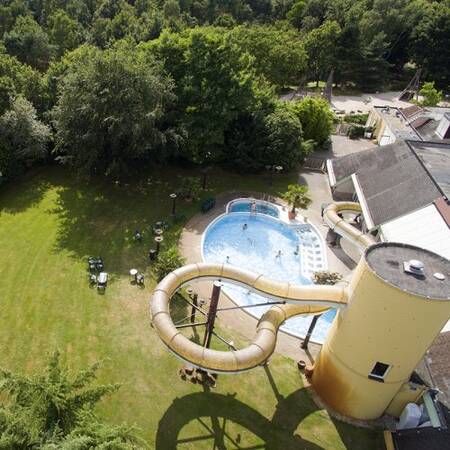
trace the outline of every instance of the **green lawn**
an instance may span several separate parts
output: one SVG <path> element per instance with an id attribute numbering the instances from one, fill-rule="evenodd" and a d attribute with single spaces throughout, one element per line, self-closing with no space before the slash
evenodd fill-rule
<path id="1" fill-rule="evenodd" d="M 207 393 L 200 387 L 181 381 L 177 373 L 181 363 L 165 349 L 149 324 L 148 304 L 153 283 L 148 276 L 146 290 L 128 284 L 127 271 L 133 266 L 145 269 L 149 240 L 140 245 L 131 240 L 135 228 L 147 231 L 156 220 L 169 217 L 171 205 L 167 195 L 179 186 L 179 169 L 165 169 L 163 175 L 151 174 L 151 183 L 118 187 L 105 183 L 76 181 L 69 171 L 54 167 L 40 170 L 2 189 L 0 193 L 0 360 L 3 367 L 19 371 L 37 371 L 44 366 L 48 354 L 58 347 L 70 367 L 81 368 L 98 360 L 102 361 L 99 377 L 101 382 L 122 383 L 121 389 L 102 403 L 99 412 L 113 421 L 126 421 L 139 427 L 150 448 L 165 449 L 241 448 L 296 449 L 367 449 L 382 448 L 381 434 L 352 427 L 331 419 L 326 412 L 317 408 L 304 388 L 293 361 L 280 356 L 273 357 L 267 370 L 260 368 L 245 374 L 219 377 L 217 389 Z M 295 179 L 295 175 L 274 176 L 274 185 L 269 188 L 267 176 L 241 176 L 214 171 L 209 174 L 210 190 L 205 196 L 231 189 L 279 192 Z M 90 255 L 104 257 L 111 281 L 104 297 L 88 287 L 85 258 Z M 181 204 L 177 206 L 189 219 L 198 209 L 198 203 Z M 177 225 L 166 235 L 165 245 L 176 242 L 181 226 Z"/>

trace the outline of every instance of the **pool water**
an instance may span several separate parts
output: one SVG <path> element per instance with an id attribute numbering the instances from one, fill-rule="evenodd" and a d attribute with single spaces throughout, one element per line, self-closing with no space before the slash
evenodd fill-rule
<path id="1" fill-rule="evenodd" d="M 279 217 L 279 212 L 277 207 L 271 205 L 265 202 L 257 201 L 258 200 L 253 201 L 245 200 L 239 200 L 231 203 L 229 207 L 229 212 L 251 212 L 252 204 L 255 203 L 256 205 L 256 212 L 269 215 L 275 217 Z"/>
<path id="2" fill-rule="evenodd" d="M 203 257 L 206 262 L 217 263 L 228 263 L 263 274 L 280 281 L 298 282 L 300 284 L 312 284 L 311 280 L 301 275 L 301 259 L 299 250 L 302 244 L 300 236 L 295 229 L 282 222 L 267 215 L 259 214 L 250 214 L 243 212 L 233 212 L 222 216 L 209 226 L 204 236 L 203 243 Z M 255 304 L 271 301 L 255 293 L 251 293 L 245 288 L 228 283 L 224 283 L 223 291 L 239 305 Z M 290 319 L 284 323 L 281 329 L 297 336 L 305 337 L 313 316 L 301 315 Z M 321 316 L 315 328 L 312 339 L 317 342 L 323 342 L 336 314 L 336 310 L 331 310 Z M 262 306 L 245 309 L 251 314 L 259 318 L 270 306 Z"/>

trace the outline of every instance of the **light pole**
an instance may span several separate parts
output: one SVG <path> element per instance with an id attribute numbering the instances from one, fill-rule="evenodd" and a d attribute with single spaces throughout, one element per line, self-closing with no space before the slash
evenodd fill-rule
<path id="1" fill-rule="evenodd" d="M 164 238 L 161 236 L 156 236 L 154 239 L 154 240 L 156 244 L 156 255 L 158 255 L 160 251 L 160 245 L 163 241 Z"/>
<path id="2" fill-rule="evenodd" d="M 176 202 L 177 194 L 175 193 L 171 193 L 170 196 L 173 202 L 172 203 L 172 216 L 174 216 L 176 211 Z"/>
<path id="3" fill-rule="evenodd" d="M 269 173 L 270 175 L 270 186 L 274 185 L 273 184 L 273 174 L 275 173 L 279 174 L 283 170 L 283 166 L 279 165 L 266 165 L 265 168 Z"/>
<path id="4" fill-rule="evenodd" d="M 201 169 L 202 175 L 202 189 L 204 190 L 206 189 L 207 175 L 208 170 L 209 172 L 210 167 L 205 167 Z"/>

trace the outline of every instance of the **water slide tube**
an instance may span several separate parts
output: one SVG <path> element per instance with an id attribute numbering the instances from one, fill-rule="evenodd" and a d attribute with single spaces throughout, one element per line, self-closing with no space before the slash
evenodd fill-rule
<path id="1" fill-rule="evenodd" d="M 283 322 L 291 317 L 302 314 L 320 314 L 332 307 L 346 307 L 349 292 L 344 285 L 327 286 L 290 284 L 278 282 L 263 275 L 227 264 L 218 264 L 198 263 L 184 266 L 170 273 L 158 284 L 154 292 L 151 307 L 152 323 L 160 338 L 173 353 L 188 364 L 216 373 L 235 373 L 248 370 L 262 364 L 271 356 L 275 349 L 278 329 Z M 222 280 L 241 285 L 267 298 L 286 303 L 272 306 L 259 320 L 254 338 L 247 347 L 238 350 L 220 351 L 206 348 L 193 342 L 183 335 L 175 326 L 170 315 L 170 299 L 179 288 L 193 280 L 197 279 Z M 328 206 L 324 211 L 324 219 L 333 230 L 362 249 L 373 244 L 374 240 L 346 222 L 337 214 L 350 211 L 359 213 L 361 209 L 359 204 L 351 202 L 339 202 Z"/>
<path id="2" fill-rule="evenodd" d="M 337 202 L 329 205 L 324 209 L 323 217 L 328 226 L 335 232 L 356 245 L 361 251 L 376 243 L 373 237 L 364 233 L 348 223 L 339 215 L 348 212 L 361 213 L 361 207 L 359 203 L 353 202 Z"/>
<path id="3" fill-rule="evenodd" d="M 187 265 L 172 272 L 159 283 L 154 292 L 151 307 L 153 325 L 162 340 L 173 353 L 189 364 L 217 373 L 235 373 L 251 369 L 265 362 L 275 350 L 277 332 L 281 324 L 290 317 L 301 314 L 320 314 L 332 307 L 342 307 L 346 305 L 347 299 L 347 293 L 345 287 L 340 285 L 333 286 L 301 285 L 289 283 L 280 283 L 265 276 L 254 272 L 238 268 L 229 264 L 217 264 L 199 263 Z M 242 349 L 234 351 L 219 351 L 206 348 L 193 342 L 183 335 L 175 326 L 170 316 L 169 304 L 172 296 L 180 287 L 195 279 L 208 279 L 228 281 L 246 286 L 250 290 L 269 298 L 287 303 L 272 306 L 261 318 L 258 323 L 255 336 L 248 346 Z"/>

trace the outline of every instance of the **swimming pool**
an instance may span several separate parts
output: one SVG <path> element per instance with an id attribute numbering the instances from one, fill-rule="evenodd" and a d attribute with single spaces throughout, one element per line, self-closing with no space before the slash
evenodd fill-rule
<path id="1" fill-rule="evenodd" d="M 279 214 L 278 208 L 274 205 L 268 202 L 260 200 L 248 199 L 238 199 L 229 203 L 227 210 L 227 212 L 251 212 L 253 202 L 256 206 L 256 213 L 266 214 L 278 218 Z"/>
<path id="2" fill-rule="evenodd" d="M 202 248 L 203 258 L 206 262 L 217 263 L 227 262 L 234 265 L 267 275 L 276 280 L 296 282 L 300 284 L 312 284 L 311 279 L 302 274 L 302 259 L 305 255 L 303 247 L 304 243 L 303 232 L 269 215 L 234 211 L 221 216 L 210 224 L 203 237 Z M 229 283 L 224 283 L 223 291 L 238 305 L 247 305 L 268 302 L 265 298 L 246 289 Z M 283 324 L 282 330 L 299 337 L 305 337 L 313 316 L 302 315 L 290 319 Z M 321 316 L 318 321 L 311 339 L 317 342 L 323 342 L 336 314 L 336 310 L 331 310 Z M 251 314 L 258 318 L 271 306 L 260 306 L 245 309 Z"/>

